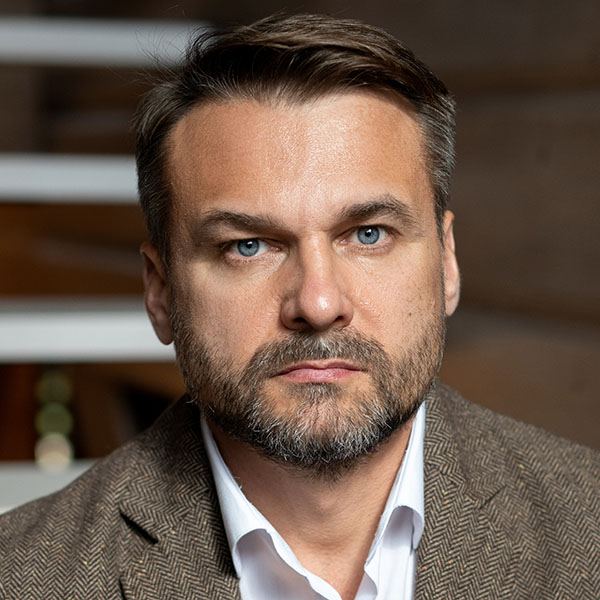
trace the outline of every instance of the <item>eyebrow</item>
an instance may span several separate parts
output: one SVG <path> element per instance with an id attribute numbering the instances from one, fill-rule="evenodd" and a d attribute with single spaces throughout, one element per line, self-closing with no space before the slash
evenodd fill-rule
<path id="1" fill-rule="evenodd" d="M 342 209 L 337 216 L 337 222 L 355 222 L 359 223 L 381 217 L 390 217 L 400 222 L 403 228 L 417 235 L 421 234 L 421 227 L 412 207 L 405 202 L 391 194 L 383 194 L 365 202 L 358 202 Z M 194 226 L 195 232 L 202 232 L 203 237 L 215 236 L 219 228 L 226 227 L 253 232 L 261 232 L 286 229 L 278 220 L 268 215 L 257 214 L 257 215 L 216 209 L 209 211 L 202 216 Z"/>
<path id="2" fill-rule="evenodd" d="M 398 221 L 408 230 L 416 232 L 420 232 L 421 228 L 417 217 L 412 207 L 405 202 L 391 194 L 383 194 L 370 201 L 366 202 L 357 203 L 347 207 L 342 210 L 339 216 L 341 220 L 353 221 L 358 222 L 370 220 L 380 217 L 390 217 Z"/>
<path id="3" fill-rule="evenodd" d="M 261 231 L 278 228 L 281 225 L 274 219 L 265 215 L 252 215 L 245 213 L 240 213 L 231 211 L 217 210 L 211 210 L 203 215 L 194 228 L 206 235 L 210 235 L 214 233 L 216 229 L 223 226 L 237 229 L 253 231 Z"/>

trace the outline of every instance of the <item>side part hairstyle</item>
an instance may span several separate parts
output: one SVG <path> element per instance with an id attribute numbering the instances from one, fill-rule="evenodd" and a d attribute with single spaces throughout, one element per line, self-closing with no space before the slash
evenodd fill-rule
<path id="1" fill-rule="evenodd" d="M 182 67 L 148 93 L 136 113 L 136 155 L 140 201 L 152 242 L 169 265 L 169 212 L 171 188 L 167 162 L 169 132 L 191 109 L 203 102 L 248 99 L 259 101 L 305 102 L 333 93 L 361 89 L 383 94 L 409 104 L 423 133 L 428 171 L 434 195 L 436 220 L 440 234 L 443 214 L 446 208 L 454 162 L 454 102 L 444 84 L 408 49 L 384 30 L 356 21 L 338 19 L 326 16 L 301 14 L 292 16 L 272 16 L 248 26 L 237 27 L 226 32 L 197 35 L 190 44 Z"/>

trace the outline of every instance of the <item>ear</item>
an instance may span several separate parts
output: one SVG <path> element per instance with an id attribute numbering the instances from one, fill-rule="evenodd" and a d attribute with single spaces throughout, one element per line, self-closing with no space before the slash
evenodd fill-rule
<path id="1" fill-rule="evenodd" d="M 459 301 L 460 291 L 460 274 L 456 257 L 454 236 L 453 232 L 454 216 L 452 212 L 447 210 L 444 214 L 443 223 L 443 269 L 446 316 L 451 316 L 456 309 Z"/>
<path id="2" fill-rule="evenodd" d="M 160 341 L 164 344 L 170 344 L 173 340 L 172 332 L 169 318 L 169 302 L 167 272 L 162 259 L 154 246 L 148 242 L 144 242 L 140 249 L 143 260 L 143 275 L 145 306 L 155 332 Z"/>

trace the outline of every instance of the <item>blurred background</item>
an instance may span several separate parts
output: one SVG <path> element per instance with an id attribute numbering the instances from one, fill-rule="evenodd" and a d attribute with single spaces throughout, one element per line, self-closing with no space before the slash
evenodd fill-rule
<path id="1" fill-rule="evenodd" d="M 0 0 L 0 433 L 0 510 L 63 482 L 146 427 L 183 389 L 169 349 L 158 345 L 142 310 L 139 247 L 146 232 L 136 203 L 131 116 L 140 97 L 148 88 L 155 58 L 176 66 L 190 29 L 255 20 L 278 10 L 322 12 L 361 19 L 387 28 L 423 58 L 454 92 L 458 103 L 458 164 L 450 207 L 456 212 L 456 235 L 463 280 L 462 306 L 449 323 L 448 347 L 441 378 L 474 401 L 585 444 L 600 448 L 600 381 L 596 374 L 600 366 L 599 188 L 600 92 L 600 3 L 590 0 L 565 2 L 481 0 L 311 1 L 256 0 L 252 2 L 121 0 Z"/>

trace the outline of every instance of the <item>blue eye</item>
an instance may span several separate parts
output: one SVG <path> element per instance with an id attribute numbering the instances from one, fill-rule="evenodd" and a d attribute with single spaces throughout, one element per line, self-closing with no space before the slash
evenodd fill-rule
<path id="1" fill-rule="evenodd" d="M 259 250 L 259 241 L 256 239 L 250 239 L 246 240 L 242 240 L 237 242 L 237 248 L 240 254 L 244 256 L 249 257 L 253 256 L 257 254 Z"/>
<path id="2" fill-rule="evenodd" d="M 358 240 L 361 244 L 370 245 L 374 244 L 379 241 L 380 237 L 385 233 L 380 227 L 376 226 L 366 226 L 356 229 L 356 236 Z"/>
<path id="3" fill-rule="evenodd" d="M 255 238 L 251 239 L 240 240 L 236 243 L 236 247 L 239 254 L 245 257 L 252 257 L 256 256 L 265 252 L 268 247 L 266 243 L 258 239 Z"/>

